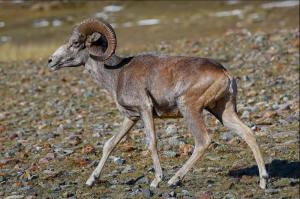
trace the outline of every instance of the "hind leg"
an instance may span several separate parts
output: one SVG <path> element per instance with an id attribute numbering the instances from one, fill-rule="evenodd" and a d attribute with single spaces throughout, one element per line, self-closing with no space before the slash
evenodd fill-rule
<path id="1" fill-rule="evenodd" d="M 194 151 L 193 152 L 191 156 L 183 166 L 176 173 L 168 182 L 169 185 L 176 185 L 185 175 L 192 167 L 196 162 L 204 153 L 206 149 L 207 149 L 211 142 L 210 138 L 209 138 L 207 130 L 205 126 L 204 121 L 202 110 L 202 108 L 195 110 L 195 108 L 194 104 L 180 103 L 182 104 L 178 104 L 179 109 L 185 120 L 189 129 L 193 136 L 195 143 Z"/>
<path id="2" fill-rule="evenodd" d="M 260 187 L 265 190 L 268 176 L 262 156 L 257 143 L 254 135 L 250 128 L 243 123 L 239 118 L 236 112 L 235 108 L 234 101 L 228 100 L 226 103 L 226 99 L 224 103 L 224 101 L 220 102 L 217 106 L 210 110 L 215 116 L 223 122 L 224 126 L 225 126 L 237 134 L 244 139 L 251 149 L 254 155 L 256 162 L 258 166 L 260 179 Z"/>

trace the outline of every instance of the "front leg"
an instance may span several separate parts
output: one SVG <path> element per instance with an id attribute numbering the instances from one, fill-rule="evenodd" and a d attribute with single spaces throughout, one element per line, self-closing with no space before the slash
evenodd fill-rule
<path id="1" fill-rule="evenodd" d="M 154 167 L 155 173 L 155 177 L 150 186 L 156 188 L 161 181 L 162 181 L 163 175 L 162 170 L 159 159 L 157 149 L 156 136 L 154 128 L 154 123 L 153 119 L 152 110 L 150 110 L 146 109 L 148 110 L 143 110 L 141 113 L 142 120 L 143 120 L 147 138 L 149 139 L 149 146 L 148 146 L 152 156 Z"/>
<path id="2" fill-rule="evenodd" d="M 107 141 L 106 142 L 104 145 L 103 150 L 103 154 L 101 159 L 95 170 L 94 170 L 92 174 L 86 182 L 86 185 L 91 186 L 94 182 L 96 178 L 98 178 L 104 166 L 104 165 L 108 158 L 110 154 L 118 143 L 119 143 L 122 138 L 126 135 L 136 122 L 128 118 L 125 118 L 121 127 L 121 128 L 120 132 L 116 134 Z"/>

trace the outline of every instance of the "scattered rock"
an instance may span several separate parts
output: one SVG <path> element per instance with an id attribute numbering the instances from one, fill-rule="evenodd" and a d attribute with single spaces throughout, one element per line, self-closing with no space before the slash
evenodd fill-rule
<path id="1" fill-rule="evenodd" d="M 249 119 L 250 118 L 250 114 L 249 111 L 245 110 L 242 114 L 241 118 L 245 119 Z"/>
<path id="2" fill-rule="evenodd" d="M 135 171 L 135 167 L 131 165 L 127 165 L 122 171 L 121 173 L 130 173 L 134 171 Z"/>
<path id="3" fill-rule="evenodd" d="M 169 157 L 167 158 L 172 158 L 176 156 L 177 155 L 176 152 L 172 151 L 164 151 L 164 156 Z"/>
<path id="4" fill-rule="evenodd" d="M 279 110 L 290 110 L 291 109 L 290 104 L 291 103 L 287 103 L 283 104 L 280 104 L 278 107 Z"/>
<path id="5" fill-rule="evenodd" d="M 200 199 L 213 199 L 213 195 L 212 192 L 208 191 L 207 192 L 203 192 L 205 193 L 199 195 L 197 198 Z"/>
<path id="6" fill-rule="evenodd" d="M 177 127 L 175 125 L 171 124 L 172 125 L 168 125 L 166 129 L 166 133 L 168 136 L 172 136 L 176 134 L 177 134 Z"/>
<path id="7" fill-rule="evenodd" d="M 179 141 L 177 136 L 172 136 L 174 137 L 170 137 L 168 140 L 169 145 L 174 146 L 180 145 L 182 143 Z"/>
<path id="8" fill-rule="evenodd" d="M 53 171 L 49 170 L 45 170 L 41 173 L 43 174 L 42 180 L 43 179 L 47 180 L 52 179 L 58 176 L 63 172 L 59 171 Z"/>
<path id="9" fill-rule="evenodd" d="M 176 197 L 176 193 L 177 192 L 173 191 L 168 194 L 170 197 Z"/>
<path id="10" fill-rule="evenodd" d="M 182 192 L 184 196 L 191 196 L 191 193 L 188 191 L 183 189 L 181 192 Z"/>
<path id="11" fill-rule="evenodd" d="M 61 190 L 60 186 L 56 185 L 52 187 L 51 190 L 51 191 L 55 192 L 59 192 Z"/>
<path id="12" fill-rule="evenodd" d="M 75 146 L 81 143 L 82 142 L 81 137 L 78 136 L 73 134 L 74 135 L 71 135 L 64 139 L 67 141 L 68 145 L 69 144 L 73 146 Z"/>
<path id="13" fill-rule="evenodd" d="M 242 198 L 253 198 L 253 193 L 249 191 L 246 191 L 243 195 L 242 193 Z"/>
<path id="14" fill-rule="evenodd" d="M 257 23 L 262 22 L 265 18 L 262 14 L 258 13 L 252 13 L 254 14 L 250 14 L 248 20 L 253 23 Z"/>
<path id="15" fill-rule="evenodd" d="M 50 161 L 46 158 L 42 158 L 39 160 L 39 164 L 48 164 L 49 162 Z"/>
<path id="16" fill-rule="evenodd" d="M 22 195 L 10 195 L 12 196 L 8 196 L 3 199 L 22 199 L 26 196 Z"/>
<path id="17" fill-rule="evenodd" d="M 215 161 L 220 160 L 220 157 L 216 156 L 206 156 L 207 159 L 211 161 Z"/>
<path id="18" fill-rule="evenodd" d="M 63 151 L 65 155 L 69 155 L 73 153 L 74 151 L 75 150 L 68 149 L 64 149 Z"/>
<path id="19" fill-rule="evenodd" d="M 290 131 L 286 132 L 280 132 L 274 133 L 273 132 L 272 137 L 277 139 L 282 138 L 292 137 L 296 137 L 298 134 L 298 132 L 294 131 Z"/>
<path id="20" fill-rule="evenodd" d="M 263 113 L 262 116 L 264 118 L 272 118 L 277 115 L 277 112 L 273 111 L 267 111 Z"/>
<path id="21" fill-rule="evenodd" d="M 136 182 L 136 184 L 149 184 L 150 182 L 149 178 L 147 176 L 143 176 L 143 177 L 138 179 Z"/>
<path id="22" fill-rule="evenodd" d="M 226 132 L 221 134 L 221 139 L 225 140 L 223 141 L 228 141 L 232 140 L 233 136 L 234 137 L 233 133 L 229 132 Z"/>
<path id="23" fill-rule="evenodd" d="M 225 196 L 225 199 L 235 199 L 237 197 L 235 195 L 231 193 L 227 193 Z"/>
<path id="24" fill-rule="evenodd" d="M 83 147 L 81 152 L 84 154 L 88 154 L 93 153 L 95 152 L 95 148 L 91 145 L 87 145 Z"/>
<path id="25" fill-rule="evenodd" d="M 268 188 L 270 189 L 266 189 L 265 192 L 265 193 L 273 195 L 274 194 L 278 193 L 279 191 L 280 190 L 276 189 Z"/>
<path id="26" fill-rule="evenodd" d="M 147 148 L 141 141 L 145 136 L 142 121 L 136 125 L 128 138 L 117 147 L 115 154 L 125 159 L 118 158 L 105 165 L 102 177 L 95 182 L 99 189 L 80 189 L 101 158 L 104 143 L 120 126 L 121 118 L 111 97 L 91 81 L 86 73 L 78 75 L 78 70 L 68 69 L 53 73 L 44 66 L 46 61 L 24 61 L 6 62 L 2 60 L 0 64 L 0 94 L 1 98 L 0 125 L 0 198 L 12 196 L 55 198 L 65 197 L 74 198 L 92 198 L 104 190 L 102 198 L 139 198 L 154 197 L 148 188 L 154 173 L 145 171 L 152 163 L 151 154 L 142 152 Z M 163 41 L 153 49 L 169 54 L 185 54 L 189 56 L 210 57 L 224 61 L 226 66 L 238 82 L 238 108 L 244 120 L 259 137 L 258 141 L 262 152 L 278 162 L 266 159 L 274 190 L 261 191 L 258 186 L 257 168 L 250 149 L 244 141 L 217 123 L 210 114 L 205 114 L 205 118 L 211 138 L 220 143 L 213 143 L 201 161 L 197 163 L 203 168 L 196 167 L 189 172 L 184 181 L 184 187 L 177 187 L 171 195 L 172 188 L 166 188 L 166 184 L 162 182 L 161 194 L 155 193 L 155 197 L 175 198 L 199 198 L 198 191 L 213 190 L 213 194 L 204 195 L 200 192 L 200 198 L 266 198 L 295 198 L 299 188 L 298 134 L 299 112 L 298 100 L 299 68 L 299 26 L 293 29 L 285 27 L 284 23 L 293 24 L 295 20 L 287 20 L 286 15 L 278 22 L 279 26 L 274 31 L 273 26 L 266 32 L 262 28 L 259 33 L 255 28 L 262 20 L 264 25 L 277 13 L 295 13 L 269 10 L 261 11 L 257 6 L 238 4 L 234 6 L 241 9 L 243 15 L 240 19 L 240 11 L 218 13 L 221 15 L 235 14 L 227 19 L 231 22 L 237 20 L 232 29 L 225 34 L 210 38 L 185 38 L 174 41 Z M 167 120 L 155 120 L 156 126 L 161 135 L 158 140 L 164 173 L 168 179 L 180 168 L 193 151 L 193 140 L 183 119 L 169 119 Z M 42 21 L 33 21 L 48 26 L 39 28 L 45 35 L 48 30 L 55 31 L 75 23 L 78 17 L 69 12 L 69 16 L 58 18 L 50 15 Z M 125 27 L 132 32 L 137 21 L 127 18 L 119 22 L 120 14 L 106 8 L 97 16 L 107 17 L 121 29 Z M 185 21 L 180 15 L 169 21 L 180 26 L 182 22 L 189 28 L 206 17 L 210 18 L 209 13 L 192 15 Z M 242 176 L 230 178 L 226 174 L 232 163 L 240 163 L 236 168 L 242 171 Z M 15 35 L 0 36 L 0 43 L 13 44 L 23 40 Z M 151 34 L 158 31 L 161 25 L 140 28 Z M 83 6 L 86 2 L 70 4 L 70 10 Z M 8 33 L 13 24 L 7 19 L 4 29 Z M 168 19 L 160 18 L 162 24 L 169 28 Z M 158 21 L 145 19 L 142 23 L 154 24 Z M 148 176 L 136 177 L 139 172 L 144 172 Z M 244 176 L 243 171 L 256 171 Z M 124 10 L 132 9 L 121 4 Z M 43 16 L 43 11 L 38 11 L 39 16 Z M 251 31 L 246 28 L 251 22 Z M 128 51 L 134 51 L 130 45 Z M 175 158 L 178 155 L 186 157 Z M 21 53 L 17 58 L 22 59 Z"/>
<path id="27" fill-rule="evenodd" d="M 150 198 L 153 194 L 150 189 L 143 189 L 142 191 L 142 195 L 147 198 Z"/>
<path id="28" fill-rule="evenodd" d="M 115 164 L 119 165 L 123 165 L 125 162 L 125 160 L 119 157 L 111 156 L 110 158 L 112 159 Z"/>
<path id="29" fill-rule="evenodd" d="M 188 156 L 192 154 L 193 152 L 193 147 L 194 149 L 193 145 L 187 144 L 181 144 L 179 148 L 180 154 L 180 156 Z"/>
<path id="30" fill-rule="evenodd" d="M 6 117 L 6 113 L 0 113 L 0 121 L 5 119 Z"/>

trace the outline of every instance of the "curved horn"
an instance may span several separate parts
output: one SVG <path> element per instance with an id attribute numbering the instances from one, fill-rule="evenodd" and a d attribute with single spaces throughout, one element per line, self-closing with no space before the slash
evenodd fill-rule
<path id="1" fill-rule="evenodd" d="M 82 22 L 78 27 L 79 32 L 85 35 L 86 36 L 90 35 L 95 32 L 97 32 L 103 35 L 107 41 L 108 45 L 107 48 L 104 53 L 102 53 L 99 47 L 100 46 L 92 45 L 90 47 L 90 54 L 95 56 L 99 58 L 102 61 L 104 61 L 111 57 L 115 51 L 117 43 L 116 35 L 111 25 L 103 21 L 100 21 L 96 19 L 87 19 Z"/>

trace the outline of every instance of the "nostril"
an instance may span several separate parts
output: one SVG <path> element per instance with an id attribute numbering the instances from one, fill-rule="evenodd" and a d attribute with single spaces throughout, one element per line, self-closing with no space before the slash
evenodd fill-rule
<path id="1" fill-rule="evenodd" d="M 52 59 L 49 59 L 48 62 L 48 64 L 52 62 Z"/>

